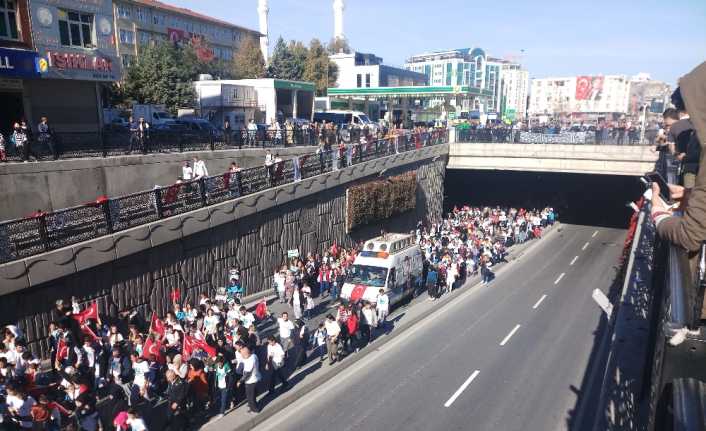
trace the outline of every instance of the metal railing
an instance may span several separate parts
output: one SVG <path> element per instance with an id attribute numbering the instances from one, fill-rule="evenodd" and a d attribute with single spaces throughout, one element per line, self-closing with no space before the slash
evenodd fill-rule
<path id="1" fill-rule="evenodd" d="M 366 131 L 358 128 L 346 129 L 337 131 L 312 127 L 304 128 L 300 127 L 275 129 L 241 130 L 200 132 L 191 130 L 161 130 L 156 127 L 144 136 L 124 130 L 105 130 L 98 132 L 60 132 L 53 135 L 52 141 L 60 159 L 94 157 L 106 157 L 129 154 L 143 154 L 252 148 L 276 148 L 302 146 L 316 146 L 322 141 L 332 143 L 360 141 L 360 136 Z M 31 139 L 30 146 L 33 154 L 42 158 L 53 158 L 49 146 L 36 139 Z M 6 136 L 7 161 L 22 161 L 24 156 L 24 148 L 14 146 Z M 379 138 L 368 134 L 368 141 Z"/>
<path id="2" fill-rule="evenodd" d="M 457 143 L 510 143 L 533 144 L 575 144 L 598 145 L 636 145 L 640 144 L 640 140 L 639 135 L 609 135 L 605 137 L 600 135 L 593 131 L 577 132 L 566 132 L 552 133 L 533 131 L 527 131 L 515 130 L 507 128 L 480 128 L 476 129 L 468 128 L 461 128 L 457 127 L 455 131 Z M 646 141 L 641 144 L 649 145 L 651 143 Z"/>
<path id="3" fill-rule="evenodd" d="M 270 164 L 222 174 L 108 199 L 104 198 L 92 203 L 59 210 L 48 213 L 39 213 L 27 218 L 0 222 L 0 263 L 9 262 L 103 236 L 158 220 L 262 191 L 371 160 L 448 142 L 448 132 L 445 128 L 433 131 L 414 134 L 403 134 L 362 144 L 353 144 L 336 146 L 329 150 L 323 150 Z"/>
<path id="4" fill-rule="evenodd" d="M 656 338 L 651 360 L 651 372 L 649 384 L 650 409 L 649 422 L 650 430 L 706 430 L 706 420 L 704 416 L 703 403 L 706 398 L 706 327 L 702 318 L 706 283 L 704 276 L 706 253 L 706 247 L 702 246 L 699 255 L 691 255 L 681 248 L 662 240 L 657 242 L 665 261 L 663 275 L 656 282 L 656 287 L 662 291 Z M 656 166 L 670 183 L 677 183 L 677 166 L 662 154 Z"/>

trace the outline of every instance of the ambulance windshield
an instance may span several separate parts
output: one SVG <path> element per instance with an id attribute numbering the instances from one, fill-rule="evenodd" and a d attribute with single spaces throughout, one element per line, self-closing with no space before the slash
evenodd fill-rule
<path id="1" fill-rule="evenodd" d="M 387 276 L 388 269 L 386 268 L 366 265 L 354 264 L 346 282 L 354 284 L 360 284 L 377 287 L 384 287 Z"/>

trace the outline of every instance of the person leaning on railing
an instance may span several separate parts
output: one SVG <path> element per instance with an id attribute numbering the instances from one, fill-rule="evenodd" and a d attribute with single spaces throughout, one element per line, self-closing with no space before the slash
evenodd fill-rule
<path id="1" fill-rule="evenodd" d="M 656 225 L 659 235 L 674 244 L 695 253 L 700 249 L 702 242 L 706 240 L 706 164 L 705 153 L 702 151 L 693 188 L 689 189 L 676 185 L 670 185 L 670 194 L 672 198 L 680 203 L 679 210 L 683 210 L 683 215 L 679 217 L 674 217 L 673 210 L 659 196 L 659 186 L 653 183 L 652 190 L 653 194 L 651 216 Z M 681 78 L 679 82 L 682 96 L 686 109 L 690 116 L 696 136 L 702 148 L 706 142 L 706 61 L 688 74 Z"/>

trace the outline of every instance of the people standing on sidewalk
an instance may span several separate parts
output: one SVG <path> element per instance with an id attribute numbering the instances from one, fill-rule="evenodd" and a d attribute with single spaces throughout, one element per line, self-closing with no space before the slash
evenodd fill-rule
<path id="1" fill-rule="evenodd" d="M 380 289 L 378 295 L 376 299 L 376 304 L 375 308 L 377 315 L 377 327 L 384 327 L 386 324 L 386 319 L 389 314 L 389 298 L 384 289 Z"/>
<path id="2" fill-rule="evenodd" d="M 279 330 L 279 341 L 286 355 L 293 344 L 292 336 L 295 329 L 294 323 L 290 320 L 287 312 L 283 312 L 280 318 L 277 319 Z"/>
<path id="3" fill-rule="evenodd" d="M 48 122 L 47 117 L 41 117 L 41 120 L 37 127 L 38 137 L 38 142 L 48 147 L 52 155 L 54 160 L 58 160 L 59 156 L 55 135 L 53 131 Z"/>
<path id="4" fill-rule="evenodd" d="M 331 365 L 338 360 L 338 347 L 339 337 L 341 332 L 341 328 L 336 320 L 333 315 L 329 314 L 326 318 L 326 320 L 324 324 L 326 333 L 326 348 L 328 353 L 329 361 L 329 365 Z"/>
<path id="5" fill-rule="evenodd" d="M 267 355 L 267 359 L 265 369 L 272 371 L 269 386 L 269 393 L 274 396 L 275 394 L 275 389 L 278 379 L 282 384 L 282 389 L 285 390 L 288 388 L 288 384 L 284 370 L 285 362 L 285 353 L 281 345 L 277 341 L 274 336 L 268 336 Z"/>
<path id="6" fill-rule="evenodd" d="M 256 397 L 256 385 L 261 379 L 261 375 L 259 369 L 259 361 L 257 355 L 252 353 L 248 346 L 244 346 L 239 350 L 242 357 L 239 363 L 239 369 L 242 376 L 237 385 L 244 385 L 248 408 L 248 413 L 259 413 L 260 409 Z"/>

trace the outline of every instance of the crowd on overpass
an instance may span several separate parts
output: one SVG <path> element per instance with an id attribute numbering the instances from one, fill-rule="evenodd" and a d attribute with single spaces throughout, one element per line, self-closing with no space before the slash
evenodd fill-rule
<path id="1" fill-rule="evenodd" d="M 177 128 L 183 124 L 151 126 L 144 118 L 129 118 L 124 129 L 114 130 L 110 128 L 96 133 L 58 133 L 50 124 L 46 117 L 42 117 L 41 122 L 34 128 L 23 120 L 13 124 L 12 131 L 6 135 L 0 134 L 0 162 L 14 160 L 27 162 L 31 160 L 38 161 L 47 153 L 54 161 L 67 152 L 72 158 L 87 155 L 94 156 L 98 153 L 124 154 L 181 151 L 185 150 L 267 147 L 276 148 L 296 146 L 312 146 L 323 145 L 327 147 L 370 142 L 395 136 L 400 133 L 411 131 L 425 133 L 434 129 L 432 124 L 418 124 L 411 129 L 403 129 L 398 125 L 389 126 L 384 123 L 359 124 L 354 122 L 343 124 L 328 122 L 309 122 L 302 120 L 274 120 L 269 125 L 257 124 L 252 120 L 246 125 L 233 128 L 227 120 L 221 127 L 203 125 L 204 121 L 197 123 L 205 130 L 194 131 L 187 127 L 190 123 L 186 122 L 185 129 Z M 75 145 L 72 141 L 79 139 L 84 142 Z"/>
<path id="2" fill-rule="evenodd" d="M 330 359 L 331 364 L 367 345 L 386 327 L 390 301 L 383 289 L 374 302 L 342 302 L 338 295 L 360 247 L 344 248 L 334 243 L 325 253 L 295 257 L 274 272 L 272 288 L 280 302 L 259 301 L 254 308 L 241 302 L 251 286 L 244 286 L 240 268 L 231 268 L 222 287 L 208 295 L 184 300 L 180 291 L 172 291 L 173 309 L 162 316 L 141 314 L 137 309 L 117 316 L 100 316 L 96 302 L 81 306 L 74 297 L 70 303 L 59 301 L 54 311 L 57 319 L 49 324 L 50 371 L 42 369 L 40 361 L 26 347 L 26 338 L 21 328 L 11 325 L 5 328 L 0 349 L 0 423 L 12 429 L 98 429 L 99 422 L 122 430 L 146 430 L 142 406 L 165 402 L 167 429 L 185 429 L 192 421 L 207 420 L 206 415 L 222 415 L 234 404 L 246 402 L 251 412 L 259 411 L 257 389 L 268 389 L 274 398 L 278 383 L 286 391 L 290 372 L 309 361 Z M 553 210 L 465 207 L 453 209 L 440 223 L 418 225 L 415 234 L 424 256 L 424 271 L 414 294 L 428 290 L 430 300 L 461 286 L 467 277 L 482 272 L 484 283 L 492 281 L 492 266 L 504 260 L 507 247 L 541 236 L 542 229 L 554 223 L 556 216 Z"/>

